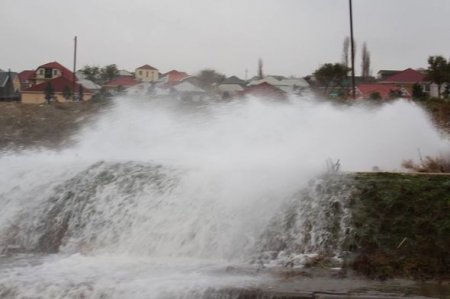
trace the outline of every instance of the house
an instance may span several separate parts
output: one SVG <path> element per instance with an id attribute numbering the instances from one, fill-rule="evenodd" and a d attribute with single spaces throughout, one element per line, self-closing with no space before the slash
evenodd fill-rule
<path id="1" fill-rule="evenodd" d="M 63 77 L 69 80 L 76 80 L 76 78 L 72 71 L 71 71 L 59 63 L 55 61 L 40 66 L 36 69 L 35 74 L 35 76 L 33 84 L 39 84 L 54 79 L 58 77 Z"/>
<path id="2" fill-rule="evenodd" d="M 246 85 L 245 81 L 235 76 L 231 76 L 231 77 L 226 78 L 222 83 L 217 86 L 217 89 L 222 99 L 224 99 L 236 96 L 243 92 Z"/>
<path id="3" fill-rule="evenodd" d="M 77 83 L 81 84 L 84 88 L 89 90 L 95 93 L 99 92 L 101 88 L 101 86 L 97 84 L 90 80 L 86 79 L 79 79 L 78 78 Z"/>
<path id="4" fill-rule="evenodd" d="M 134 74 L 126 70 L 122 70 L 124 69 L 118 71 L 118 76 L 125 76 L 134 77 Z"/>
<path id="5" fill-rule="evenodd" d="M 169 87 L 170 91 L 170 95 L 177 98 L 181 100 L 185 100 L 197 102 L 200 101 L 205 100 L 208 96 L 207 92 L 203 89 L 199 87 L 188 81 L 182 81 Z"/>
<path id="6" fill-rule="evenodd" d="M 261 79 L 256 79 L 251 81 L 248 86 L 258 85 L 262 83 L 266 83 L 278 88 L 286 93 L 295 94 L 299 94 L 304 91 L 310 88 L 309 83 L 305 79 L 301 78 L 287 78 L 280 76 L 268 76 Z"/>
<path id="7" fill-rule="evenodd" d="M 140 82 L 139 81 L 132 77 L 126 76 L 121 76 L 111 80 L 104 85 L 104 88 L 109 91 L 119 91 L 138 84 Z"/>
<path id="8" fill-rule="evenodd" d="M 403 87 L 400 87 L 396 84 L 367 83 L 363 83 L 356 86 L 356 99 L 372 99 L 387 100 L 400 97 L 410 99 L 412 98 L 411 93 L 409 90 Z"/>
<path id="9" fill-rule="evenodd" d="M 0 101 L 16 101 L 20 100 L 20 80 L 18 74 L 14 72 L 8 71 L 1 71 L 0 74 Z"/>
<path id="10" fill-rule="evenodd" d="M 267 76 L 261 79 L 252 79 L 248 84 L 248 86 L 252 86 L 259 85 L 262 83 L 266 83 L 273 86 L 276 86 L 280 84 L 280 80 L 272 76 Z"/>
<path id="11" fill-rule="evenodd" d="M 382 81 L 391 76 L 395 74 L 400 72 L 402 70 L 379 70 L 377 73 L 377 80 Z"/>
<path id="12" fill-rule="evenodd" d="M 21 91 L 30 87 L 34 84 L 36 75 L 36 71 L 34 70 L 24 70 L 18 74 L 21 86 Z"/>
<path id="13" fill-rule="evenodd" d="M 162 75 L 160 80 L 164 82 L 179 82 L 185 79 L 190 76 L 185 72 L 181 72 L 176 70 L 172 70 Z"/>
<path id="14" fill-rule="evenodd" d="M 151 82 L 140 82 L 140 83 L 133 85 L 127 88 L 126 91 L 128 95 L 139 96 L 144 96 L 149 95 L 152 93 L 155 86 L 155 83 Z"/>
<path id="15" fill-rule="evenodd" d="M 309 84 L 305 79 L 301 78 L 286 78 L 279 80 L 280 84 L 275 86 L 277 87 L 286 92 L 286 93 L 299 94 L 311 88 Z"/>
<path id="16" fill-rule="evenodd" d="M 135 73 L 135 79 L 139 81 L 152 82 L 157 81 L 159 78 L 159 74 L 158 69 L 155 68 L 147 64 L 140 67 L 136 68 Z"/>
<path id="17" fill-rule="evenodd" d="M 248 96 L 248 95 L 267 98 L 276 99 L 286 99 L 286 92 L 285 92 L 278 88 L 266 82 L 262 82 L 262 83 L 255 85 L 248 86 L 248 87 L 244 89 L 245 90 L 240 93 L 241 96 Z"/>
<path id="18" fill-rule="evenodd" d="M 41 104 L 47 102 L 46 95 L 50 84 L 53 94 L 53 101 L 62 102 L 66 102 L 72 99 L 67 98 L 67 92 L 75 91 L 75 96 L 79 97 L 82 92 L 82 99 L 77 98 L 80 100 L 86 101 L 91 99 L 93 95 L 92 91 L 83 87 L 81 84 L 77 83 L 74 84 L 73 80 L 68 79 L 64 76 L 59 76 L 55 78 L 42 83 L 34 85 L 27 89 L 21 92 L 21 97 L 22 103 L 31 104 Z"/>
<path id="19" fill-rule="evenodd" d="M 438 89 L 437 85 L 433 83 L 428 80 L 425 71 L 420 71 L 409 68 L 402 71 L 396 73 L 386 78 L 379 83 L 386 84 L 395 84 L 399 87 L 405 88 L 412 94 L 413 85 L 417 84 L 421 86 L 423 91 L 427 93 L 432 97 L 438 97 Z M 441 88 L 441 92 L 443 92 L 445 88 L 444 84 Z"/>

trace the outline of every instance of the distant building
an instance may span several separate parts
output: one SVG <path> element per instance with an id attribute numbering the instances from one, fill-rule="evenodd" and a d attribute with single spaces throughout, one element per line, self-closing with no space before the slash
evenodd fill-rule
<path id="1" fill-rule="evenodd" d="M 193 102 L 205 100 L 207 97 L 207 92 L 203 89 L 199 87 L 188 81 L 183 81 L 178 83 L 171 86 L 170 89 L 170 95 L 179 98 L 180 100 L 189 101 L 195 101 Z"/>
<path id="2" fill-rule="evenodd" d="M 244 96 L 248 96 L 248 95 L 267 98 L 273 99 L 277 99 L 282 100 L 287 98 L 287 93 L 277 87 L 266 82 L 262 82 L 262 83 L 255 85 L 249 86 L 243 90 L 240 94 L 240 95 Z"/>
<path id="3" fill-rule="evenodd" d="M 245 81 L 235 76 L 231 76 L 231 77 L 226 78 L 222 83 L 217 86 L 217 89 L 221 97 L 221 98 L 225 99 L 233 97 L 238 95 L 242 92 L 244 91 L 246 85 Z"/>
<path id="4" fill-rule="evenodd" d="M 24 70 L 18 74 L 21 86 L 21 90 L 27 89 L 28 88 L 32 86 L 35 82 L 36 75 L 36 71 L 34 70 Z"/>
<path id="5" fill-rule="evenodd" d="M 133 77 L 134 75 L 134 74 L 126 70 L 119 70 L 118 75 L 119 76 L 126 76 Z"/>
<path id="6" fill-rule="evenodd" d="M 377 73 L 377 80 L 382 81 L 391 76 L 401 71 L 402 70 L 379 70 Z"/>
<path id="7" fill-rule="evenodd" d="M 399 86 L 395 84 L 369 83 L 371 84 L 359 84 L 356 88 L 356 99 L 372 99 L 387 100 L 397 98 L 404 98 L 411 99 L 411 93 L 408 89 Z"/>
<path id="8" fill-rule="evenodd" d="M 159 74 L 158 69 L 155 68 L 147 64 L 140 67 L 136 68 L 135 72 L 135 76 L 136 80 L 140 81 L 149 82 L 153 82 L 158 80 L 159 78 Z"/>
<path id="9" fill-rule="evenodd" d="M 122 76 L 111 80 L 104 85 L 104 88 L 109 91 L 120 91 L 121 89 L 125 89 L 132 86 L 136 85 L 140 82 L 139 81 L 132 77 L 126 76 Z"/>
<path id="10" fill-rule="evenodd" d="M 16 101 L 20 100 L 20 80 L 18 74 L 14 72 L 6 71 L 0 71 L 0 101 Z"/>
<path id="11" fill-rule="evenodd" d="M 248 86 L 253 86 L 258 85 L 262 83 L 266 83 L 273 86 L 278 88 L 286 93 L 293 94 L 299 94 L 308 89 L 310 89 L 310 85 L 305 79 L 301 78 L 287 78 L 280 76 L 267 76 L 262 79 L 255 79 L 249 82 Z"/>
<path id="12" fill-rule="evenodd" d="M 34 85 L 27 89 L 21 92 L 21 99 L 22 103 L 31 104 L 41 104 L 47 102 L 46 95 L 46 91 L 50 83 L 50 85 L 54 93 L 52 101 L 65 102 L 70 100 L 65 98 L 65 94 L 66 90 L 70 90 L 72 93 L 73 87 L 75 87 L 74 91 L 75 91 L 74 95 L 76 99 L 80 93 L 80 89 L 82 89 L 83 96 L 82 100 L 86 101 L 91 99 L 93 95 L 92 91 L 81 86 L 83 85 L 77 83 L 73 84 L 73 81 L 63 76 L 59 76 L 55 78 L 42 83 Z"/>
<path id="13" fill-rule="evenodd" d="M 54 79 L 58 77 L 63 77 L 69 80 L 76 80 L 76 78 L 72 72 L 68 69 L 59 63 L 55 61 L 40 66 L 36 69 L 35 74 L 35 76 L 33 84 L 39 84 Z"/>
<path id="14" fill-rule="evenodd" d="M 78 79 L 77 82 L 78 83 L 82 85 L 85 89 L 89 89 L 91 91 L 95 93 L 101 90 L 101 86 L 97 84 L 90 80 L 86 79 Z"/>
<path id="15" fill-rule="evenodd" d="M 438 97 L 438 86 L 427 78 L 426 72 L 423 70 L 416 70 L 410 68 L 400 71 L 384 79 L 379 83 L 386 84 L 394 84 L 399 87 L 404 88 L 412 95 L 412 91 L 413 85 L 417 84 L 421 86 L 423 91 L 428 94 L 432 97 Z M 446 86 L 444 83 L 441 87 L 441 93 L 445 90 Z"/>
<path id="16" fill-rule="evenodd" d="M 179 82 L 185 79 L 190 76 L 185 72 L 181 72 L 176 70 L 172 70 L 168 72 L 161 75 L 160 81 L 165 82 L 170 82 L 168 83 L 175 82 Z"/>

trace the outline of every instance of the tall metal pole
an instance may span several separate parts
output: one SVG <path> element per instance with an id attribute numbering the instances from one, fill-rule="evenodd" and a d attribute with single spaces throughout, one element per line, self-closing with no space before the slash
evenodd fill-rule
<path id="1" fill-rule="evenodd" d="M 350 22 L 350 34 L 351 54 L 351 68 L 352 76 L 351 74 L 352 82 L 352 99 L 356 99 L 355 79 L 355 68 L 354 64 L 355 60 L 354 43 L 353 26 L 353 19 L 352 4 L 352 0 L 349 0 Z"/>
<path id="2" fill-rule="evenodd" d="M 76 96 L 75 95 L 76 79 L 76 68 L 77 50 L 77 36 L 75 36 L 74 39 L 74 54 L 73 71 L 73 83 L 72 90 L 73 94 L 73 98 L 74 100 Z"/>

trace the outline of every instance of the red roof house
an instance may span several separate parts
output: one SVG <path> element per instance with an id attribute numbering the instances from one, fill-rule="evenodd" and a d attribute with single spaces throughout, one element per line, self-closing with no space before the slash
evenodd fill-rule
<path id="1" fill-rule="evenodd" d="M 59 63 L 55 61 L 53 62 L 47 63 L 39 66 L 36 70 L 35 72 L 35 76 L 33 80 L 33 84 L 39 84 L 56 78 L 60 76 L 72 81 L 77 79 L 76 78 L 72 72 L 68 69 Z"/>
<path id="2" fill-rule="evenodd" d="M 112 90 L 120 88 L 125 88 L 133 86 L 139 83 L 139 81 L 138 81 L 132 77 L 126 76 L 120 76 L 106 83 L 104 87 L 108 90 Z"/>
<path id="3" fill-rule="evenodd" d="M 166 78 L 167 82 L 178 82 L 190 76 L 188 74 L 184 72 L 180 72 L 176 70 L 172 70 L 168 72 L 162 75 L 162 76 Z"/>
<path id="4" fill-rule="evenodd" d="M 29 88 L 34 82 L 35 81 L 36 71 L 34 70 L 24 70 L 18 74 L 22 90 L 25 89 Z"/>
<path id="5" fill-rule="evenodd" d="M 423 73 L 413 69 L 409 68 L 407 69 L 399 72 L 393 75 L 388 77 L 381 82 L 386 83 L 407 84 L 421 83 L 426 81 L 426 75 Z"/>
<path id="6" fill-rule="evenodd" d="M 78 83 L 73 84 L 73 81 L 63 76 L 60 76 L 45 82 L 38 84 L 34 85 L 27 89 L 22 91 L 21 95 L 21 99 L 23 103 L 32 103 L 39 104 L 43 103 L 47 101 L 45 97 L 49 84 L 50 84 L 54 94 L 54 100 L 60 102 L 64 102 L 68 100 L 64 96 L 65 91 L 69 89 L 72 94 L 79 95 L 81 88 L 83 93 L 83 100 L 91 100 L 93 93 L 91 90 L 84 88 Z"/>
<path id="7" fill-rule="evenodd" d="M 402 95 L 399 97 L 406 98 L 411 98 L 411 92 L 407 88 L 401 87 L 395 84 L 390 84 L 386 83 L 382 84 L 378 83 L 371 84 L 360 84 L 356 87 L 356 91 L 357 99 L 371 99 L 376 92 L 380 96 L 382 100 L 386 100 L 391 99 L 396 96 L 394 94 Z"/>

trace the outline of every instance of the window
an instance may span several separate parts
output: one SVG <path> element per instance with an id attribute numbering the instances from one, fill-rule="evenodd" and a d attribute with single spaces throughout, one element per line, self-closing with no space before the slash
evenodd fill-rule
<path id="1" fill-rule="evenodd" d="M 42 69 L 39 70 L 39 75 L 43 75 L 44 74 L 44 70 Z"/>
<path id="2" fill-rule="evenodd" d="M 149 77 L 149 73 L 150 72 L 146 71 L 146 77 Z"/>
<path id="3" fill-rule="evenodd" d="M 45 71 L 45 78 L 49 79 L 52 78 L 52 69 L 50 68 L 46 68 Z"/>
<path id="4" fill-rule="evenodd" d="M 55 68 L 53 71 L 53 76 L 55 76 L 59 73 L 58 72 Z"/>
<path id="5" fill-rule="evenodd" d="M 142 76 L 142 71 L 140 69 L 139 73 L 139 76 Z"/>

